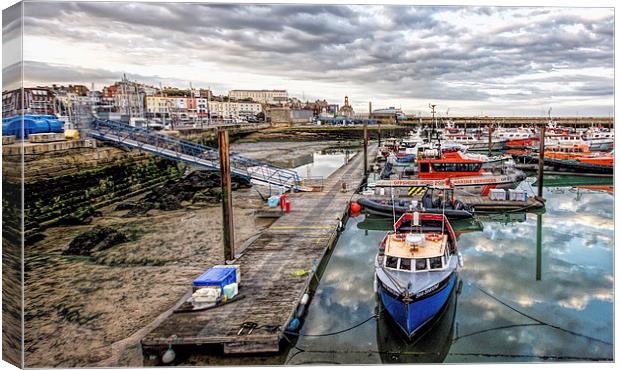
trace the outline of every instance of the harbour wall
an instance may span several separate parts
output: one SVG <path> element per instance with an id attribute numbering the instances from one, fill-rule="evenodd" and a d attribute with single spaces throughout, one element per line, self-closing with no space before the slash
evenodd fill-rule
<path id="1" fill-rule="evenodd" d="M 496 125 L 505 126 L 528 126 L 545 124 L 549 122 L 549 117 L 490 117 L 449 117 L 449 120 L 453 122 L 457 127 L 464 127 L 473 128 L 479 126 Z M 591 125 L 607 127 L 613 127 L 614 121 L 614 117 L 552 117 L 552 121 L 555 121 L 559 126 L 578 127 L 590 127 Z M 405 125 L 429 125 L 433 121 L 431 116 L 417 117 L 413 119 L 399 122 Z M 447 121 L 446 117 L 439 117 L 438 122 Z"/>
<path id="2" fill-rule="evenodd" d="M 83 140 L 36 144 L 26 143 L 3 146 L 3 237 L 16 242 L 20 240 L 20 205 L 22 186 L 22 171 L 20 163 L 23 157 L 23 180 L 24 202 L 23 207 L 25 242 L 42 237 L 39 233 L 49 226 L 61 223 L 87 223 L 89 218 L 96 214 L 98 208 L 138 194 L 182 175 L 184 168 L 172 161 L 158 158 L 138 151 L 109 146 L 88 139 Z"/>

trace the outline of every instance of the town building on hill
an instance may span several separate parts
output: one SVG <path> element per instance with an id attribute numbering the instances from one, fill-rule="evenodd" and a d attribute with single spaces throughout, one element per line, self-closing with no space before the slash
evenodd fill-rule
<path id="1" fill-rule="evenodd" d="M 55 101 L 55 97 L 53 92 L 46 88 L 23 88 L 23 97 L 22 94 L 22 89 L 19 89 L 3 92 L 2 97 L 2 117 L 9 117 L 22 114 L 37 114 L 46 115 L 55 113 L 54 105 Z"/>
<path id="2" fill-rule="evenodd" d="M 345 96 L 344 104 L 339 110 L 339 115 L 342 116 L 346 117 L 351 118 L 355 115 L 353 109 L 349 103 L 349 101 L 348 96 Z"/>
<path id="3" fill-rule="evenodd" d="M 287 103 L 288 99 L 288 94 L 286 90 L 230 90 L 228 95 L 230 99 L 241 100 L 249 98 L 256 102 L 264 104 L 283 104 Z"/>

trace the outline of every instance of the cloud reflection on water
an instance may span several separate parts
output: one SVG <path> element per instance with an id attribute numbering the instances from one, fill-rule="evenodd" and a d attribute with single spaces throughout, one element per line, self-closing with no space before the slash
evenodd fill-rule
<path id="1" fill-rule="evenodd" d="M 546 191 L 545 196 L 548 200 L 546 212 L 542 217 L 541 279 L 537 280 L 536 214 L 528 214 L 524 222 L 507 223 L 484 221 L 483 231 L 462 234 L 458 240 L 466 264 L 459 274 L 464 283 L 456 308 L 454 337 L 473 334 L 456 340 L 449 350 L 445 362 L 522 361 L 541 361 L 540 356 L 561 356 L 592 358 L 612 358 L 612 346 L 542 325 L 518 313 L 484 294 L 480 287 L 508 305 L 542 321 L 608 342 L 613 341 L 613 283 L 612 244 L 614 239 L 612 196 L 605 193 L 587 193 L 577 200 L 575 194 L 565 190 L 563 194 Z M 373 289 L 373 260 L 379 243 L 386 231 L 360 230 L 356 224 L 365 220 L 362 216 L 350 220 L 335 249 L 309 310 L 302 332 L 308 334 L 327 333 L 349 327 L 364 320 L 374 313 L 376 302 Z M 315 350 L 329 350 L 333 353 L 301 353 L 292 362 L 378 363 L 382 361 L 376 351 L 390 350 L 389 343 L 378 343 L 375 336 L 376 322 L 371 321 L 351 331 L 334 337 L 315 338 L 300 338 L 298 346 Z M 480 353 L 526 357 L 508 357 L 468 355 L 462 353 Z M 492 329 L 511 325 L 518 326 L 475 334 L 481 330 Z"/>

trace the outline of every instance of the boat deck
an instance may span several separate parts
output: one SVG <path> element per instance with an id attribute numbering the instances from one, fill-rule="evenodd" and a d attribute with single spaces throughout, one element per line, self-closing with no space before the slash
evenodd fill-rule
<path id="1" fill-rule="evenodd" d="M 426 258 L 440 256 L 444 254 L 445 247 L 447 244 L 447 235 L 443 235 L 442 240 L 429 240 L 425 238 L 424 234 L 416 234 L 420 235 L 422 242 L 417 246 L 413 246 L 405 240 L 395 240 L 394 235 L 391 234 L 386 244 L 386 249 L 385 251 L 386 255 L 402 258 Z"/>
<path id="2" fill-rule="evenodd" d="M 142 345 L 145 364 L 155 361 L 168 346 L 222 344 L 224 354 L 241 353 L 262 353 L 279 351 L 282 332 L 294 316 L 301 298 L 308 291 L 318 266 L 329 253 L 337 238 L 339 227 L 346 216 L 350 199 L 363 179 L 363 155 L 358 154 L 324 181 L 324 190 L 320 192 L 298 193 L 287 196 L 291 203 L 291 212 L 282 216 L 246 248 L 242 255 L 233 262 L 240 266 L 241 280 L 239 291 L 246 298 L 206 311 L 173 314 L 143 338 Z M 240 333 L 241 326 L 249 321 L 259 326 L 250 333 L 248 328 Z M 374 146 L 368 149 L 371 153 L 376 150 Z M 187 281 L 189 291 L 192 281 Z M 348 184 L 343 191 L 343 183 Z"/>

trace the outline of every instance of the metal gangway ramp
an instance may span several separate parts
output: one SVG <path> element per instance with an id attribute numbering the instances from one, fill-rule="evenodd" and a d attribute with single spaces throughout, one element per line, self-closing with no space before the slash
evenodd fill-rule
<path id="1" fill-rule="evenodd" d="M 186 163 L 194 166 L 212 170 L 219 170 L 220 166 L 219 159 L 219 153 L 217 149 L 189 141 L 176 138 L 144 128 L 135 127 L 124 123 L 108 120 L 94 119 L 89 135 L 99 140 L 117 143 L 129 147 L 145 151 L 161 157 Z M 255 183 L 278 186 L 293 191 L 305 190 L 300 185 L 299 175 L 294 171 L 282 168 L 260 161 L 243 157 L 231 152 L 230 157 L 231 173 L 247 178 Z"/>

